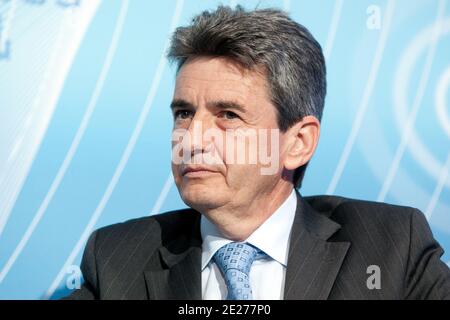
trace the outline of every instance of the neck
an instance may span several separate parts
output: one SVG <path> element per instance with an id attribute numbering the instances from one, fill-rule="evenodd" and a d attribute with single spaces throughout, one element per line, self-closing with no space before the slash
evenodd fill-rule
<path id="1" fill-rule="evenodd" d="M 293 187 L 292 183 L 279 185 L 268 193 L 258 195 L 255 199 L 251 199 L 247 204 L 237 206 L 217 208 L 203 213 L 219 230 L 226 238 L 235 241 L 244 241 L 257 229 L 279 208 L 292 192 Z"/>

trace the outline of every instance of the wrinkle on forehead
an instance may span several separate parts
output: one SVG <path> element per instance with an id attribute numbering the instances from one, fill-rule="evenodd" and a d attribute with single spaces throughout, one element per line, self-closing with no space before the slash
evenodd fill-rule
<path id="1" fill-rule="evenodd" d="M 245 68 L 236 62 L 229 58 L 223 57 L 196 57 L 186 61 L 179 71 L 176 83 L 175 92 L 181 93 L 186 90 L 198 90 L 197 83 L 204 83 L 211 84 L 208 88 L 215 87 L 224 91 L 228 91 L 236 93 L 245 99 L 250 96 L 262 98 L 271 101 L 266 75 L 262 67 L 258 67 L 251 70 Z"/>

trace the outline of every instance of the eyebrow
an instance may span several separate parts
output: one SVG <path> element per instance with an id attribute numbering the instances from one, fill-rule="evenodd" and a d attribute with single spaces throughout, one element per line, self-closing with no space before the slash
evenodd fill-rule
<path id="1" fill-rule="evenodd" d="M 186 108 L 189 109 L 195 109 L 195 107 L 194 105 L 190 103 L 185 100 L 181 99 L 176 99 L 171 102 L 170 107 L 173 110 L 177 108 L 182 109 Z"/>
<path id="2" fill-rule="evenodd" d="M 246 108 L 242 105 L 237 102 L 233 101 L 226 100 L 222 100 L 220 101 L 213 101 L 208 103 L 207 106 L 209 107 L 223 109 L 230 109 L 239 111 L 242 113 L 246 113 Z"/>
<path id="3" fill-rule="evenodd" d="M 221 100 L 217 101 L 207 102 L 207 108 L 229 109 L 240 111 L 242 113 L 246 113 L 246 108 L 242 105 L 234 101 L 224 100 Z M 174 99 L 170 105 L 171 110 L 178 109 L 196 109 L 196 107 L 191 103 L 185 100 L 181 99 Z"/>

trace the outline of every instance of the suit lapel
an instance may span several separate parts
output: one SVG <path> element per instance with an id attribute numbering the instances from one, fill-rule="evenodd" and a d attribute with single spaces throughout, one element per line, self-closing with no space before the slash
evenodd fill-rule
<path id="1" fill-rule="evenodd" d="M 351 244 L 348 242 L 327 242 L 327 239 L 340 229 L 340 225 L 330 219 L 324 215 L 317 212 L 305 202 L 301 196 L 297 192 L 297 209 L 291 233 L 289 253 L 285 284 L 284 299 L 327 299 L 348 249 Z"/>
<path id="2" fill-rule="evenodd" d="M 193 227 L 193 232 L 190 237 L 180 236 L 167 245 L 160 248 L 158 253 L 164 267 L 159 270 L 146 270 L 144 274 L 147 286 L 148 296 L 150 300 L 178 300 L 182 299 L 193 300 L 201 300 L 201 248 L 200 226 L 199 224 L 200 216 Z"/>

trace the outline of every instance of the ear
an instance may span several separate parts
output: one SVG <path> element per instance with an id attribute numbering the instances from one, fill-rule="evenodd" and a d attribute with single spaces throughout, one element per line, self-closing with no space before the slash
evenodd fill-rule
<path id="1" fill-rule="evenodd" d="M 288 170 L 294 170 L 308 162 L 312 157 L 316 149 L 319 140 L 320 132 L 320 122 L 315 116 L 307 116 L 286 131 L 287 147 L 284 162 L 284 167 Z"/>

